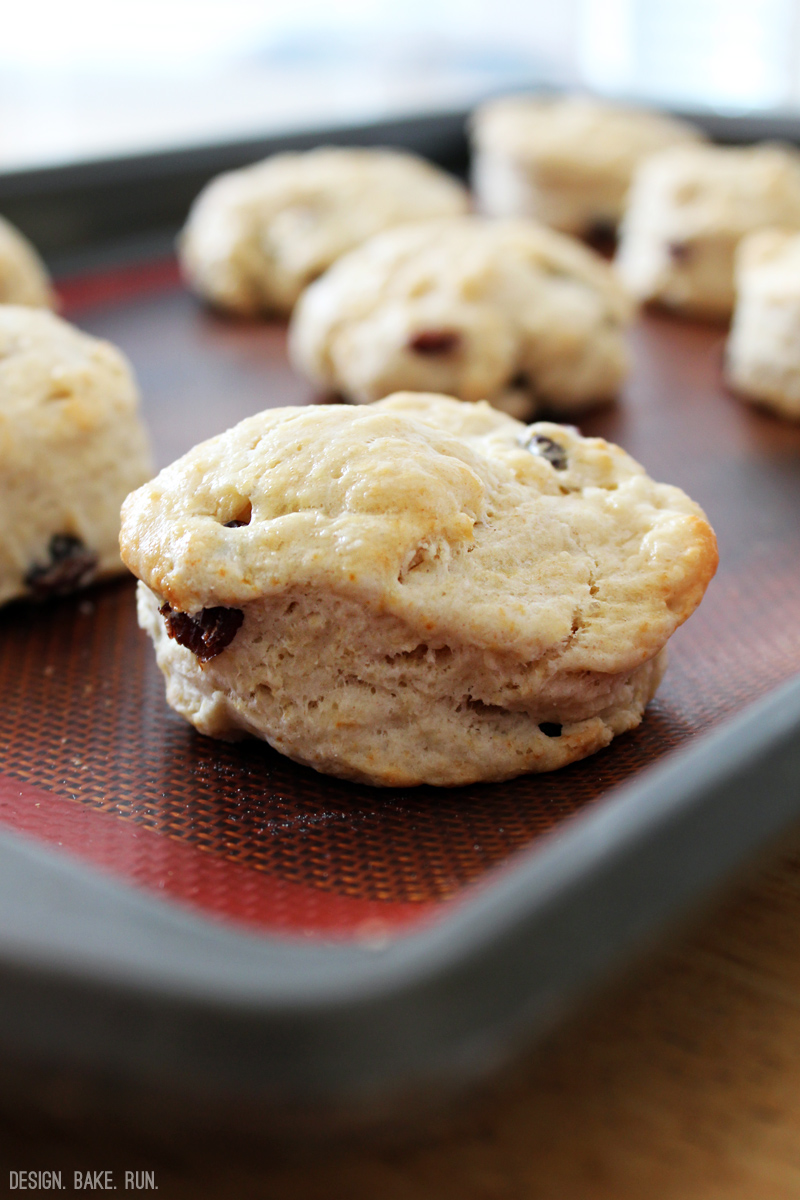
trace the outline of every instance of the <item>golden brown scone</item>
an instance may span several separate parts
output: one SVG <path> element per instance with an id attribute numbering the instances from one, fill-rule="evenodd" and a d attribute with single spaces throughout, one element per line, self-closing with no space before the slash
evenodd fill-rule
<path id="1" fill-rule="evenodd" d="M 123 508 L 122 554 L 140 583 L 139 620 L 154 642 L 170 704 L 203 733 L 228 738 L 254 734 L 296 760 L 337 776 L 381 785 L 460 784 L 552 769 L 589 754 L 637 725 L 662 676 L 666 640 L 697 606 L 717 564 L 715 537 L 701 510 L 677 488 L 655 483 L 619 448 L 555 424 L 525 425 L 482 404 L 465 404 L 443 396 L 400 394 L 368 407 L 326 406 L 269 410 L 198 446 L 128 498 Z"/>
<path id="2" fill-rule="evenodd" d="M 188 286 L 216 306 L 245 314 L 266 313 L 289 314 L 302 290 L 339 257 L 379 231 L 411 221 L 466 212 L 469 203 L 466 189 L 451 176 L 415 155 L 393 150 L 324 147 L 307 152 L 280 154 L 249 167 L 217 177 L 201 193 L 192 208 L 180 240 L 180 260 Z"/>
<path id="3" fill-rule="evenodd" d="M 800 154 L 794 148 L 766 143 L 750 147 L 688 146 L 667 150 L 646 160 L 636 172 L 623 225 L 616 264 L 625 286 L 641 301 L 653 301 L 686 313 L 726 319 L 734 308 L 734 260 L 739 241 L 749 233 L 772 225 L 800 229 Z"/>
<path id="4" fill-rule="evenodd" d="M 700 140 L 702 133 L 688 123 L 646 110 L 625 108 L 586 96 L 561 96 L 513 95 L 490 101 L 478 109 L 471 122 L 473 149 L 473 182 L 478 209 L 491 217 L 532 217 L 566 233 L 581 236 L 615 228 L 623 214 L 627 194 L 635 168 L 648 155 L 673 145 Z"/>
<path id="5" fill-rule="evenodd" d="M 346 256 L 303 294 L 290 326 L 289 349 L 293 364 L 321 388 L 333 390 L 358 403 L 370 402 L 399 390 L 438 391 L 466 400 L 484 399 L 517 417 L 530 418 L 540 407 L 562 414 L 614 398 L 626 375 L 629 362 L 623 334 L 633 307 L 609 264 L 580 243 L 534 222 L 463 217 L 414 225 L 380 234 Z"/>
<path id="6" fill-rule="evenodd" d="M 54 296 L 47 270 L 33 246 L 12 224 L 0 217 L 0 304 L 11 304 L 35 307 L 54 307 Z"/>
<path id="7" fill-rule="evenodd" d="M 46 311 L 7 305 L 0 307 L 0 604 L 16 597 L 44 598 L 70 591 L 97 578 L 124 570 L 118 547 L 120 505 L 128 492 L 153 474 L 149 443 L 141 418 L 137 388 L 128 363 L 112 345 L 85 334 Z"/>

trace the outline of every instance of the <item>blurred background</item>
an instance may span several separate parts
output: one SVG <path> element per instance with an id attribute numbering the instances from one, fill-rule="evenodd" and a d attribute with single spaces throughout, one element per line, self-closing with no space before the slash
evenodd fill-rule
<path id="1" fill-rule="evenodd" d="M 708 109 L 733 114 L 795 109 L 800 103 L 800 0 L 513 0 L 293 0 L 292 4 L 245 0 L 28 0 L 4 11 L 0 58 L 0 170 L 5 172 L 289 132 L 466 108 L 487 94 L 533 85 L 580 86 L 613 96 L 647 100 L 681 109 Z"/>

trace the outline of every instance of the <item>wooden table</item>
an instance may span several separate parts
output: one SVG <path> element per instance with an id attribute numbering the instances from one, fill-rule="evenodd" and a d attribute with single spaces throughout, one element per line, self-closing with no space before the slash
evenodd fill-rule
<path id="1" fill-rule="evenodd" d="M 65 1100 L 66 1125 L 5 1121 L 0 1128 L 1 1183 L 8 1187 L 8 1169 L 61 1169 L 64 1188 L 71 1195 L 73 1171 L 111 1169 L 122 1192 L 125 1170 L 154 1170 L 160 1200 L 209 1198 L 297 1200 L 686 1200 L 791 1200 L 800 1196 L 800 853 L 785 851 L 700 918 L 680 938 L 656 949 L 638 969 L 562 1026 L 512 1080 L 507 1080 L 453 1131 L 433 1136 L 423 1144 L 389 1150 L 353 1148 L 278 1166 L 271 1151 L 216 1145 L 167 1152 L 98 1136 L 69 1126 L 69 1102 Z"/>

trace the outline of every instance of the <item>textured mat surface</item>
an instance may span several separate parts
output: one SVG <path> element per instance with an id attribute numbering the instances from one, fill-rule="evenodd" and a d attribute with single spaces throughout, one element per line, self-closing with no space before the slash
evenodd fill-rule
<path id="1" fill-rule="evenodd" d="M 648 315 L 634 331 L 635 372 L 622 403 L 581 421 L 583 432 L 607 436 L 627 448 L 657 478 L 681 485 L 705 507 L 720 539 L 721 568 L 699 613 L 675 636 L 667 679 L 641 727 L 600 754 L 557 774 L 450 791 L 419 789 L 384 792 L 323 778 L 255 742 L 231 746 L 200 737 L 168 709 L 148 642 L 135 626 L 132 584 L 125 580 L 42 606 L 10 606 L 0 612 L 0 822 L 209 914 L 260 928 L 325 936 L 379 936 L 431 918 L 445 901 L 607 791 L 800 669 L 800 430 L 746 407 L 725 393 L 720 384 L 721 330 Z M 140 380 L 161 464 L 201 439 L 268 405 L 311 402 L 316 398 L 288 369 L 281 327 L 229 322 L 203 313 L 177 287 L 170 263 L 71 282 L 64 290 L 68 315 L 88 330 L 114 339 L 131 357 Z"/>

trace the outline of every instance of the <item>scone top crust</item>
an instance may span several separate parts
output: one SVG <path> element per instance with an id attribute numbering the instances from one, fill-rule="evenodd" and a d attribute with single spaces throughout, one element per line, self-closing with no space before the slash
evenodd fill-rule
<path id="1" fill-rule="evenodd" d="M 270 309 L 289 311 L 303 287 L 347 251 L 375 233 L 405 222 L 464 213 L 469 203 L 465 187 L 444 172 L 414 154 L 385 149 L 323 147 L 308 152 L 279 154 L 246 168 L 218 176 L 201 193 L 193 205 L 181 239 L 181 261 L 190 283 L 214 302 L 244 311 Z"/>
<path id="2" fill-rule="evenodd" d="M 362 403 L 405 389 L 446 391 L 464 400 L 495 399 L 524 371 L 538 396 L 566 408 L 615 395 L 628 366 L 620 332 L 632 313 L 632 302 L 609 264 L 577 241 L 533 221 L 471 216 L 419 223 L 381 233 L 340 260 L 303 295 L 291 321 L 289 349 L 294 364 L 322 387 L 331 387 Z M 440 349 L 418 337 L 432 330 L 450 335 Z"/>
<path id="3" fill-rule="evenodd" d="M 120 352 L 111 344 L 86 334 L 50 312 L 13 305 L 0 305 L 0 462 L 9 454 L 14 454 L 10 431 L 22 422 L 29 431 L 46 431 L 53 436 L 74 431 L 86 433 L 107 422 L 114 413 L 128 415 L 138 409 L 138 395 L 129 366 Z"/>
<path id="4" fill-rule="evenodd" d="M 635 221 L 658 231 L 661 236 L 688 239 L 705 236 L 738 238 L 752 230 L 771 225 L 800 226 L 800 154 L 791 147 L 766 143 L 750 147 L 724 147 L 705 145 L 676 147 L 649 158 L 638 170 L 630 200 L 629 216 L 632 227 Z"/>
<path id="5" fill-rule="evenodd" d="M 525 426 L 482 403 L 470 406 L 440 395 L 400 394 L 364 409 L 339 405 L 269 410 L 196 447 L 128 498 L 123 508 L 121 547 L 124 561 L 162 601 L 187 614 L 218 606 L 239 608 L 301 586 L 349 597 L 375 612 L 397 615 L 430 646 L 472 645 L 531 661 L 551 654 L 563 670 L 627 671 L 653 657 L 699 602 L 716 565 L 715 538 L 700 509 L 678 489 L 654 483 L 630 457 L 601 439 L 583 439 L 575 430 L 547 423 Z"/>
<path id="6" fill-rule="evenodd" d="M 31 243 L 8 221 L 0 216 L 0 304 L 11 304 L 35 307 L 53 307 L 54 297 L 45 267 Z"/>
<path id="7" fill-rule="evenodd" d="M 477 148 L 509 155 L 519 162 L 535 165 L 540 170 L 551 170 L 560 176 L 610 172 L 628 177 L 643 156 L 677 144 L 697 141 L 703 136 L 699 130 L 685 122 L 646 110 L 625 108 L 584 96 L 546 97 L 531 95 L 516 95 L 490 101 L 478 109 L 472 120 L 472 130 Z"/>

